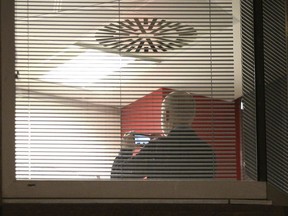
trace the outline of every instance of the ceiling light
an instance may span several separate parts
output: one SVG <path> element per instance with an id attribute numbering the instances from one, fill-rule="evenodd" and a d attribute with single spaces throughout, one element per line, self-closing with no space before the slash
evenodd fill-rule
<path id="1" fill-rule="evenodd" d="M 118 71 L 129 63 L 134 61 L 134 58 L 128 57 L 122 57 L 117 54 L 106 53 L 96 50 L 89 49 L 75 57 L 73 57 L 57 67 L 51 70 L 41 77 L 41 80 L 48 82 L 54 82 L 61 83 L 67 86 L 85 86 L 90 83 L 96 82 L 110 75 L 114 72 Z"/>

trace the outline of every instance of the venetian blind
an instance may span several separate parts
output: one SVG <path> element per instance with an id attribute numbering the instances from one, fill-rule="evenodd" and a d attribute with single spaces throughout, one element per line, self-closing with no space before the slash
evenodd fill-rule
<path id="1" fill-rule="evenodd" d="M 239 1 L 185 0 L 178 1 L 162 0 L 120 0 L 116 1 L 84 0 L 15 0 L 16 75 L 16 136 L 15 150 L 16 180 L 89 179 L 110 179 L 113 162 L 121 160 L 116 166 L 114 178 L 212 178 L 240 178 L 240 108 L 241 84 L 237 78 L 241 72 L 235 60 L 241 55 L 234 46 L 241 42 L 235 35 L 239 21 L 235 16 L 233 4 Z M 189 129 L 180 129 L 181 125 L 177 127 L 171 142 L 163 132 L 163 112 L 162 103 L 168 94 L 175 91 L 186 92 L 193 96 L 194 109 L 189 111 L 183 103 L 181 112 L 188 116 L 193 112 Z M 125 134 L 132 132 L 134 145 L 133 150 L 125 148 Z M 213 174 L 211 174 L 211 160 L 213 160 Z"/>

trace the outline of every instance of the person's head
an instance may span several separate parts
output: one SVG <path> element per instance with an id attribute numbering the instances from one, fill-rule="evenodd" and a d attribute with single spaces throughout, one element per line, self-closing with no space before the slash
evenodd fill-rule
<path id="1" fill-rule="evenodd" d="M 168 134 L 170 130 L 176 127 L 183 126 L 190 126 L 195 115 L 195 101 L 192 95 L 186 92 L 180 91 L 174 91 L 167 95 L 164 99 L 162 103 L 162 114 L 161 119 L 162 129 L 165 134 Z"/>

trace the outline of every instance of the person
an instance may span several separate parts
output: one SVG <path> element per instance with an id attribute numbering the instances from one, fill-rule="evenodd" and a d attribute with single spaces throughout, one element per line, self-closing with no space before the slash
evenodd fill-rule
<path id="1" fill-rule="evenodd" d="M 136 147 L 134 140 L 134 132 L 133 131 L 126 133 L 123 135 L 121 148 L 119 153 L 117 157 L 114 160 L 111 171 L 111 178 L 121 178 L 128 177 L 129 173 L 127 174 L 124 173 L 128 171 L 126 170 L 132 171 L 132 169 L 128 169 L 127 166 L 129 160 L 137 154 L 133 152 L 137 151 L 136 150 L 137 145 Z"/>
<path id="2" fill-rule="evenodd" d="M 123 140 L 125 144 L 119 154 L 115 159 L 112 167 L 111 178 L 125 178 L 160 179 L 167 178 L 172 179 L 195 178 L 214 178 L 216 167 L 215 168 L 216 159 L 212 147 L 207 143 L 199 138 L 191 126 L 195 113 L 195 101 L 192 95 L 186 92 L 178 91 L 174 91 L 166 96 L 162 103 L 162 108 L 161 121 L 162 129 L 165 135 L 155 140 L 152 140 L 141 149 L 139 153 L 134 153 L 134 133 L 128 133 Z"/>

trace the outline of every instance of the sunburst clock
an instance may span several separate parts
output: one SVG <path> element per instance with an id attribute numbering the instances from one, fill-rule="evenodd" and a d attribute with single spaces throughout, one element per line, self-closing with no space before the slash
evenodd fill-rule
<path id="1" fill-rule="evenodd" d="M 104 47 L 110 49 L 116 49 L 120 52 L 125 53 L 153 53 L 166 52 L 170 50 L 178 49 L 185 45 L 189 44 L 196 34 L 196 31 L 193 26 L 176 22 L 168 21 L 164 19 L 152 18 L 134 18 L 122 21 L 111 23 L 98 30 L 95 35 L 96 41 Z"/>

